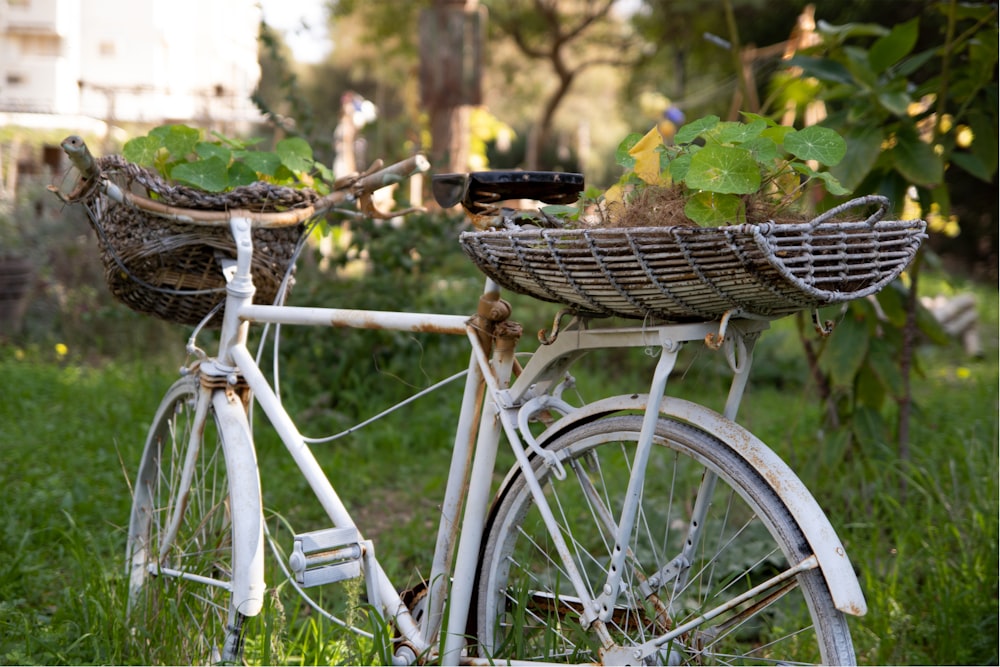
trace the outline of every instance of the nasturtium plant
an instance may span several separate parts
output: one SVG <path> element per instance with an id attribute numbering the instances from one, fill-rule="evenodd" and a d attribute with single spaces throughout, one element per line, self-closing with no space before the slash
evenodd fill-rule
<path id="1" fill-rule="evenodd" d="M 307 141 L 297 137 L 286 138 L 278 142 L 273 152 L 254 149 L 260 139 L 238 140 L 213 132 L 207 139 L 200 130 L 179 123 L 155 128 L 146 135 L 131 139 L 123 146 L 123 156 L 130 162 L 155 170 L 169 180 L 210 192 L 222 192 L 259 181 L 295 187 L 309 187 L 321 192 L 326 190 L 325 183 L 332 181 L 332 172 L 324 165 L 314 159 L 312 150 Z"/>
<path id="2" fill-rule="evenodd" d="M 690 122 L 679 129 L 671 142 L 665 142 L 656 126 L 645 134 L 631 134 L 621 143 L 616 154 L 618 163 L 627 169 L 621 180 L 605 193 L 605 202 L 613 208 L 618 205 L 627 207 L 632 197 L 649 188 L 676 189 L 685 202 L 684 213 L 689 220 L 702 226 L 747 222 L 747 205 L 751 198 L 766 202 L 768 211 L 783 211 L 800 197 L 807 183 L 818 182 L 833 195 L 850 194 L 831 174 L 817 168 L 834 166 L 845 156 L 846 144 L 840 134 L 817 125 L 800 129 L 783 126 L 763 116 L 746 113 L 746 122 L 723 122 L 716 116 L 709 116 Z"/>

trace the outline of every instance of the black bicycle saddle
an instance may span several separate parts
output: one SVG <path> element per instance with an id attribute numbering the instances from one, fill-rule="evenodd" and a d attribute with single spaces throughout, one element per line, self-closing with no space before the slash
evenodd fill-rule
<path id="1" fill-rule="evenodd" d="M 549 204 L 571 204 L 576 202 L 584 187 L 584 176 L 579 173 L 507 170 L 441 174 L 432 176 L 432 191 L 437 202 L 447 209 L 460 203 L 470 214 L 481 214 L 499 201 L 511 199 L 530 199 L 542 201 Z"/>

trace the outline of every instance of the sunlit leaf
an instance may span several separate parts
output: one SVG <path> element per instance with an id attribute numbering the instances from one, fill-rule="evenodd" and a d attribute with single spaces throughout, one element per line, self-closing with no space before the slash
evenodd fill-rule
<path id="1" fill-rule="evenodd" d="M 228 172 L 228 187 L 232 188 L 251 184 L 261 179 L 256 171 L 246 164 L 241 162 L 235 162 L 229 165 Z"/>
<path id="2" fill-rule="evenodd" d="M 604 200 L 608 203 L 622 203 L 624 199 L 624 189 L 616 183 L 607 189 L 604 194 Z"/>
<path id="3" fill-rule="evenodd" d="M 153 166 L 158 152 L 162 147 L 162 142 L 159 138 L 152 136 L 141 136 L 132 139 L 125 143 L 122 152 L 124 158 L 130 162 L 143 166 L 149 167 Z"/>
<path id="4" fill-rule="evenodd" d="M 325 181 L 333 181 L 334 177 L 333 171 L 330 168 L 323 164 L 318 162 L 314 162 L 314 168 L 320 179 L 322 179 Z"/>
<path id="5" fill-rule="evenodd" d="M 299 137 L 291 137 L 282 140 L 277 143 L 275 150 L 283 165 L 293 172 L 306 173 L 310 171 L 313 167 L 312 150 L 308 142 Z"/>
<path id="6" fill-rule="evenodd" d="M 219 140 L 223 144 L 234 150 L 243 150 L 251 147 L 261 142 L 263 138 L 254 137 L 243 139 L 231 137 L 228 137 L 217 131 L 212 131 L 211 134 Z"/>
<path id="7" fill-rule="evenodd" d="M 747 149 L 758 163 L 769 164 L 775 162 L 779 157 L 778 144 L 771 138 L 763 136 L 759 136 L 742 144 L 742 148 Z"/>
<path id="8" fill-rule="evenodd" d="M 671 160 L 669 166 L 669 173 L 674 182 L 682 182 L 685 178 L 689 170 L 692 157 L 692 153 L 684 153 Z"/>
<path id="9" fill-rule="evenodd" d="M 757 191 L 761 184 L 761 177 L 758 165 L 749 151 L 741 148 L 718 146 L 707 146 L 693 155 L 685 181 L 689 188 L 700 190 L 707 190 L 719 193 L 748 194 Z"/>
<path id="10" fill-rule="evenodd" d="M 719 117 L 714 115 L 709 115 L 686 124 L 680 128 L 674 138 L 675 142 L 679 144 L 689 143 L 694 140 L 703 133 L 715 127 L 720 121 Z"/>
<path id="11" fill-rule="evenodd" d="M 635 159 L 630 153 L 632 147 L 642 139 L 643 135 L 639 133 L 630 133 L 620 143 L 616 149 L 615 160 L 616 164 L 630 170 L 635 165 Z"/>
<path id="12" fill-rule="evenodd" d="M 159 127 L 149 133 L 152 134 L 158 130 L 162 130 L 160 136 L 164 146 L 170 154 L 178 158 L 186 156 L 192 152 L 202 136 L 200 130 L 183 125 L 176 124 Z"/>
<path id="13" fill-rule="evenodd" d="M 181 183 L 201 189 L 208 192 L 221 192 L 226 190 L 229 185 L 228 174 L 228 165 L 220 157 L 215 156 L 197 162 L 177 164 L 171 171 L 171 178 Z"/>
<path id="14" fill-rule="evenodd" d="M 239 156 L 240 160 L 253 170 L 267 176 L 273 176 L 278 168 L 282 164 L 280 158 L 274 153 L 258 151 L 246 151 L 243 155 Z"/>
<path id="15" fill-rule="evenodd" d="M 802 160 L 813 160 L 828 166 L 837 164 L 845 155 L 847 146 L 845 141 L 837 132 L 825 127 L 815 125 L 794 132 L 788 133 L 784 140 L 784 147 L 793 155 Z"/>
<path id="16" fill-rule="evenodd" d="M 660 153 L 658 149 L 662 146 L 662 136 L 657 128 L 655 126 L 645 135 L 629 150 L 629 154 L 635 159 L 634 173 L 647 183 L 652 184 L 660 183 Z"/>
<path id="17" fill-rule="evenodd" d="M 821 181 L 825 189 L 831 194 L 837 196 L 849 195 L 852 191 L 847 189 L 829 172 L 819 172 L 813 169 L 806 164 L 791 164 L 793 170 L 808 177 L 809 179 Z"/>
<path id="18" fill-rule="evenodd" d="M 778 123 L 774 120 L 768 117 L 754 113 L 745 111 L 741 111 L 739 114 L 751 122 L 759 121 L 763 121 L 768 128 L 779 127 Z"/>
<path id="19" fill-rule="evenodd" d="M 738 196 L 711 192 L 699 192 L 692 196 L 686 204 L 684 210 L 687 217 L 703 226 L 716 226 L 734 224 L 745 222 L 745 215 L 742 202 Z"/>
<path id="20" fill-rule="evenodd" d="M 232 153 L 230 149 L 215 143 L 207 142 L 198 142 L 195 146 L 194 151 L 200 158 L 205 159 L 215 156 L 220 158 L 228 164 L 232 158 Z"/>
<path id="21" fill-rule="evenodd" d="M 720 143 L 743 143 L 759 137 L 763 131 L 767 128 L 767 123 L 763 120 L 754 120 L 749 123 L 729 122 L 720 123 L 717 127 L 712 130 L 711 135 L 714 139 Z"/>

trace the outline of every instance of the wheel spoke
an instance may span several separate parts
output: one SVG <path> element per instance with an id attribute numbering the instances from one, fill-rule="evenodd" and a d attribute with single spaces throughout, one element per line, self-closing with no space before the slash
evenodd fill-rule
<path id="1" fill-rule="evenodd" d="M 547 444 L 573 473 L 559 482 L 541 465 L 535 471 L 590 598 L 582 599 L 569 585 L 566 565 L 560 560 L 525 484 L 517 478 L 504 490 L 485 539 L 477 609 L 480 653 L 489 659 L 538 659 L 599 662 L 602 657 L 635 660 L 635 649 L 649 661 L 768 663 L 850 662 L 854 658 L 842 613 L 836 611 L 799 527 L 763 478 L 720 441 L 689 426 L 667 420 L 660 420 L 633 530 L 628 540 L 618 599 L 608 621 L 580 627 L 581 613 L 605 587 L 623 494 L 628 486 L 634 444 L 641 428 L 639 415 L 600 419 L 551 440 Z"/>
<path id="2" fill-rule="evenodd" d="M 130 523 L 128 556 L 131 562 L 129 620 L 140 632 L 134 634 L 145 663 L 199 664 L 209 660 L 239 661 L 239 656 L 230 654 L 226 647 L 239 648 L 243 622 L 238 613 L 231 622 L 232 530 L 228 479 L 223 448 L 222 435 L 206 403 L 199 411 L 197 378 L 187 378 L 175 384 L 164 399 L 151 428 L 141 462 Z M 174 638 L 169 641 L 156 640 L 165 637 Z"/>

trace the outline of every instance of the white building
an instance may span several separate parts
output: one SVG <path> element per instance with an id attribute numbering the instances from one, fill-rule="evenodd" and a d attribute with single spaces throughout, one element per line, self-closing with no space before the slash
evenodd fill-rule
<path id="1" fill-rule="evenodd" d="M 260 77 L 257 55 L 260 8 L 256 0 L 0 0 L 0 123 L 24 121 L 26 116 L 88 117 L 110 123 L 159 123 L 174 121 L 224 128 L 260 120 L 260 115 L 249 99 Z M 40 124 L 66 126 L 58 122 Z"/>

